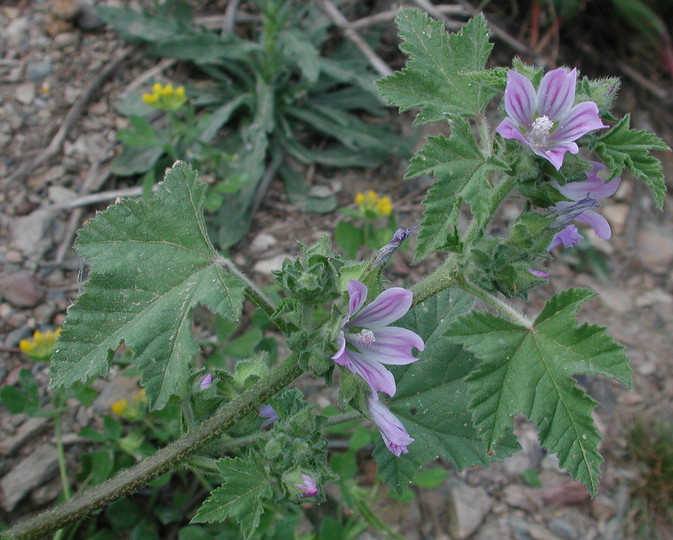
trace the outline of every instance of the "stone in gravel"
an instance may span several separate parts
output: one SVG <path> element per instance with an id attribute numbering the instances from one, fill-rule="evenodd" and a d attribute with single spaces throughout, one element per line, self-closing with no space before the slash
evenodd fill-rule
<path id="1" fill-rule="evenodd" d="M 522 509 L 529 513 L 535 512 L 538 508 L 540 504 L 540 490 L 516 484 L 506 486 L 503 492 L 503 499 L 509 506 Z"/>
<path id="2" fill-rule="evenodd" d="M 272 247 L 278 244 L 278 240 L 273 236 L 265 232 L 261 232 L 255 237 L 251 243 L 249 248 L 251 253 L 261 253 L 266 251 Z"/>
<path id="3" fill-rule="evenodd" d="M 591 511 L 593 516 L 600 522 L 606 522 L 611 518 L 616 515 L 617 509 L 616 504 L 609 498 L 603 495 L 599 495 L 591 501 Z"/>
<path id="4" fill-rule="evenodd" d="M 27 17 L 21 17 L 10 22 L 3 31 L 3 36 L 10 49 L 11 48 L 19 48 L 26 45 L 30 28 L 30 23 Z"/>
<path id="5" fill-rule="evenodd" d="M 462 540 L 467 538 L 476 531 L 490 511 L 493 505 L 493 501 L 484 489 L 479 487 L 472 487 L 462 484 L 456 484 L 450 489 L 448 503 L 450 519 L 449 527 L 453 538 Z"/>
<path id="6" fill-rule="evenodd" d="M 77 197 L 77 193 L 72 190 L 62 186 L 58 185 L 53 185 L 48 188 L 48 198 L 55 204 L 67 203 L 67 202 L 71 201 Z"/>
<path id="7" fill-rule="evenodd" d="M 624 232 L 627 219 L 629 214 L 630 208 L 629 204 L 619 203 L 606 205 L 602 210 L 602 213 L 609 223 L 610 223 L 613 234 L 620 234 Z"/>
<path id="8" fill-rule="evenodd" d="M 10 250 L 6 252 L 5 257 L 5 262 L 10 263 L 19 263 L 23 262 L 23 258 L 22 254 L 18 251 L 12 250 Z"/>
<path id="9" fill-rule="evenodd" d="M 77 26 L 81 29 L 87 31 L 95 30 L 103 27 L 106 23 L 98 16 L 95 5 L 87 3 L 79 3 L 79 9 L 75 21 Z"/>
<path id="10" fill-rule="evenodd" d="M 53 64 L 48 60 L 45 61 L 31 62 L 27 65 L 26 72 L 27 78 L 31 81 L 35 82 L 40 80 L 48 76 L 53 70 Z"/>
<path id="11" fill-rule="evenodd" d="M 126 399 L 129 403 L 133 403 L 134 397 L 138 394 L 139 390 L 137 382 L 137 378 L 130 378 L 122 376 L 117 376 L 105 386 L 92 405 L 94 411 L 101 413 L 109 413 L 112 405 L 117 401 L 121 399 Z"/>
<path id="12" fill-rule="evenodd" d="M 34 307 L 39 303 L 43 296 L 43 291 L 38 281 L 32 273 L 25 271 L 21 271 L 5 275 L 0 277 L 0 295 L 8 302 L 14 306 L 19 307 Z"/>
<path id="13" fill-rule="evenodd" d="M 31 82 L 27 82 L 17 86 L 14 93 L 16 100 L 25 105 L 28 105 L 32 103 L 35 97 L 35 85 Z"/>
<path id="14" fill-rule="evenodd" d="M 2 506 L 6 511 L 11 512 L 22 498 L 32 490 L 48 481 L 57 473 L 58 463 L 56 447 L 47 443 L 38 446 L 24 459 L 20 462 L 6 475 L 0 481 L 0 494 L 2 498 Z"/>
<path id="15" fill-rule="evenodd" d="M 263 274 L 271 275 L 273 271 L 281 269 L 283 262 L 288 256 L 283 254 L 279 254 L 269 259 L 259 260 L 254 266 L 252 270 Z"/>
<path id="16" fill-rule="evenodd" d="M 548 527 L 551 532 L 564 539 L 571 540 L 578 538 L 577 534 L 572 524 L 565 520 L 560 518 L 551 519 L 548 523 Z"/>
<path id="17" fill-rule="evenodd" d="M 57 48 L 63 49 L 69 46 L 78 44 L 79 38 L 77 34 L 72 32 L 64 32 L 66 33 L 61 33 L 55 36 L 53 40 L 53 45 Z"/>
<path id="18" fill-rule="evenodd" d="M 53 213 L 43 210 L 37 210 L 26 216 L 19 217 L 14 220 L 11 226 L 11 238 L 10 243 L 13 248 L 19 250 L 27 257 L 33 259 L 39 259 L 42 255 L 53 243 L 53 239 L 55 220 Z"/>
<path id="19" fill-rule="evenodd" d="M 509 523 L 512 529 L 515 538 L 520 539 L 545 540 L 562 540 L 561 538 L 543 527 L 539 525 L 527 522 L 515 516 L 510 516 Z"/>
<path id="20" fill-rule="evenodd" d="M 7 455 L 12 454 L 20 446 L 33 438 L 42 432 L 48 425 L 49 421 L 47 418 L 39 417 L 35 417 L 33 418 L 28 418 L 18 429 L 14 435 L 5 437 L 4 435 L 0 440 L 0 454 Z"/>
<path id="21" fill-rule="evenodd" d="M 668 269 L 673 261 L 673 237 L 669 229 L 665 227 L 659 227 L 651 226 L 645 228 L 639 232 L 638 237 L 637 252 L 641 263 L 649 270 L 656 273 L 665 273 Z"/>
<path id="22" fill-rule="evenodd" d="M 586 487 L 579 482 L 564 478 L 558 485 L 546 486 L 542 489 L 542 499 L 546 505 L 562 506 L 563 505 L 575 504 L 587 501 L 590 497 Z"/>

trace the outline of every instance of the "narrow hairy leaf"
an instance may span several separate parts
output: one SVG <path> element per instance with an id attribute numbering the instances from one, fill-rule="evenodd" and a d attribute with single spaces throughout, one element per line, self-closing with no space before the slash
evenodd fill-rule
<path id="1" fill-rule="evenodd" d="M 167 173 L 155 196 L 149 200 L 123 200 L 100 213 L 80 231 L 76 246 L 80 255 L 91 262 L 90 276 L 82 294 L 70 309 L 51 361 L 51 387 L 67 386 L 107 372 L 112 355 L 122 343 L 132 351 L 152 408 L 162 408 L 172 395 L 183 395 L 187 388 L 189 365 L 198 350 L 192 331 L 191 313 L 198 304 L 203 304 L 216 314 L 237 320 L 242 307 L 244 286 L 217 262 L 218 256 L 207 237 L 202 211 L 206 187 L 187 164 L 178 161 Z"/>
<path id="2" fill-rule="evenodd" d="M 481 151 L 468 123 L 461 119 L 457 118 L 451 121 L 451 135 L 448 139 L 443 136 L 429 137 L 425 146 L 411 160 L 406 177 L 411 178 L 425 174 L 437 176 L 437 180 L 432 186 L 424 200 L 425 210 L 419 233 L 416 256 L 417 262 L 435 250 L 445 248 L 447 238 L 453 231 L 458 222 L 460 208 L 463 200 L 469 205 L 474 218 L 478 221 L 483 220 L 489 213 L 491 188 L 488 182 L 489 173 L 495 170 L 508 168 L 505 164 L 494 158 L 486 158 Z"/>
<path id="3" fill-rule="evenodd" d="M 661 162 L 649 153 L 654 150 L 670 151 L 669 147 L 658 137 L 652 133 L 642 130 L 634 130 L 629 128 L 631 115 L 627 114 L 613 128 L 594 143 L 593 149 L 602 159 L 608 168 L 612 178 L 618 175 L 624 167 L 628 168 L 635 177 L 643 181 L 649 189 L 658 207 L 662 208 L 666 187 L 665 181 L 662 170 Z"/>
<path id="4" fill-rule="evenodd" d="M 488 313 L 473 313 L 461 319 L 448 330 L 447 335 L 455 342 L 462 344 L 482 361 L 466 380 L 471 396 L 470 408 L 475 422 L 488 448 L 492 449 L 511 429 L 513 416 L 521 412 L 538 425 L 541 444 L 558 456 L 562 467 L 566 468 L 574 478 L 585 484 L 592 495 L 596 493 L 602 459 L 598 450 L 601 439 L 590 415 L 596 403 L 576 385 L 573 374 L 605 375 L 630 386 L 631 380 L 629 364 L 622 347 L 614 342 L 601 327 L 587 324 L 577 327 L 576 314 L 581 304 L 594 295 L 592 291 L 571 289 L 552 298 L 530 328 L 511 323 Z"/>
<path id="5" fill-rule="evenodd" d="M 462 74 L 483 70 L 492 48 L 488 40 L 488 28 L 485 18 L 481 14 L 472 19 L 456 34 L 447 34 L 441 21 L 433 20 L 421 11 L 410 9 L 400 9 L 396 19 L 402 41 L 400 48 L 409 58 L 406 68 L 376 83 L 384 100 L 399 107 L 402 112 L 416 107 L 422 109 L 415 120 L 416 126 L 443 120 L 455 115 L 475 115 L 481 112 L 489 101 L 496 95 L 496 90 L 479 84 Z"/>
<path id="6" fill-rule="evenodd" d="M 401 325 L 416 332 L 424 339 L 426 346 L 418 362 L 394 370 L 398 382 L 396 395 L 388 403 L 392 411 L 402 422 L 415 441 L 408 446 L 409 453 L 396 458 L 380 440 L 374 452 L 378 465 L 378 470 L 388 485 L 400 493 L 413 480 L 419 468 L 441 456 L 453 462 L 458 469 L 476 465 L 485 465 L 495 460 L 500 460 L 512 454 L 519 446 L 512 433 L 493 448 L 493 454 L 489 455 L 486 445 L 473 425 L 472 417 L 468 409 L 469 395 L 463 380 L 479 363 L 476 358 L 444 335 L 452 323 L 471 309 L 472 302 L 468 295 L 457 290 L 448 290 L 418 305 L 401 320 Z"/>
<path id="7" fill-rule="evenodd" d="M 224 479 L 224 485 L 212 491 L 209 497 L 198 510 L 191 523 L 221 522 L 229 518 L 233 519 L 238 523 L 245 539 L 251 537 L 259 525 L 260 517 L 263 511 L 262 502 L 273 495 L 270 479 L 266 475 L 263 467 L 249 458 L 223 458 L 217 462 L 218 471 Z"/>

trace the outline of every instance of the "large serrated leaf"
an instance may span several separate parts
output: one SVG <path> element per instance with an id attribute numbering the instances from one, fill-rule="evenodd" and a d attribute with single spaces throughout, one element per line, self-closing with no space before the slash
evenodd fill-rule
<path id="1" fill-rule="evenodd" d="M 389 486 L 400 493 L 414 477 L 419 468 L 441 456 L 453 462 L 458 469 L 476 465 L 485 465 L 497 459 L 501 460 L 514 452 L 519 447 L 513 434 L 496 445 L 491 456 L 475 427 L 468 409 L 469 397 L 463 380 L 479 363 L 473 356 L 444 335 L 446 331 L 456 319 L 471 310 L 472 302 L 467 294 L 457 290 L 448 290 L 418 305 L 401 320 L 400 325 L 417 332 L 425 341 L 426 349 L 419 355 L 420 360 L 411 365 L 392 369 L 398 381 L 396 394 L 390 402 L 390 408 L 401 420 L 415 441 L 408 446 L 409 453 L 396 458 L 380 441 L 374 452 L 379 472 Z"/>
<path id="2" fill-rule="evenodd" d="M 206 189 L 190 166 L 179 161 L 167 173 L 155 196 L 149 200 L 123 200 L 100 213 L 80 231 L 76 246 L 79 253 L 91 262 L 90 276 L 83 293 L 70 309 L 51 361 L 51 387 L 66 386 L 107 372 L 113 352 L 123 343 L 132 350 L 152 408 L 162 408 L 172 395 L 183 395 L 187 388 L 189 364 L 198 351 L 192 332 L 191 315 L 197 304 L 203 304 L 216 314 L 232 319 L 238 319 L 242 307 L 244 286 L 217 262 L 218 256 L 207 237 L 202 211 Z"/>
<path id="3" fill-rule="evenodd" d="M 614 178 L 626 166 L 635 177 L 643 181 L 649 189 L 659 208 L 663 207 L 663 202 L 666 190 L 666 186 L 660 161 L 649 154 L 652 150 L 670 151 L 669 147 L 657 136 L 644 130 L 633 130 L 629 128 L 631 115 L 627 114 L 609 132 L 597 139 L 592 148 L 603 159 L 611 174 L 610 178 Z"/>
<path id="4" fill-rule="evenodd" d="M 413 123 L 420 125 L 444 120 L 451 116 L 460 115 L 472 116 L 480 113 L 491 99 L 497 95 L 497 91 L 476 83 L 470 78 L 463 76 L 463 72 L 475 72 L 483 69 L 493 47 L 488 40 L 488 28 L 485 18 L 481 14 L 472 19 L 456 34 L 447 34 L 442 22 L 431 19 L 423 12 L 411 9 L 401 9 L 396 18 L 402 43 L 399 48 L 410 57 L 405 69 L 376 82 L 382 97 L 390 103 L 396 105 L 403 111 L 419 107 L 421 111 Z"/>
<path id="5" fill-rule="evenodd" d="M 266 475 L 262 466 L 249 458 L 223 458 L 217 462 L 217 467 L 224 480 L 224 485 L 214 490 L 198 510 L 191 523 L 204 523 L 221 522 L 232 517 L 238 523 L 245 539 L 251 537 L 259 525 L 260 517 L 263 511 L 262 502 L 273 495 L 270 479 Z"/>
<path id="6" fill-rule="evenodd" d="M 552 297 L 530 329 L 486 313 L 473 313 L 461 319 L 449 329 L 446 335 L 475 354 L 482 362 L 466 380 L 472 397 L 470 404 L 475 423 L 489 449 L 511 430 L 513 416 L 521 412 L 538 425 L 541 444 L 559 456 L 561 466 L 567 469 L 574 478 L 584 483 L 593 495 L 597 490 L 602 459 L 598 451 L 600 436 L 590 416 L 596 403 L 575 385 L 573 374 L 605 375 L 630 386 L 631 380 L 629 363 L 621 347 L 606 334 L 604 328 L 587 324 L 577 327 L 575 317 L 581 303 L 595 295 L 591 291 L 572 289 Z"/>
<path id="7" fill-rule="evenodd" d="M 486 158 L 481 151 L 467 122 L 457 118 L 451 121 L 451 135 L 448 139 L 444 136 L 430 137 L 425 145 L 411 161 L 406 177 L 410 178 L 425 174 L 437 176 L 437 181 L 433 184 L 424 201 L 425 211 L 420 227 L 416 256 L 417 262 L 433 251 L 444 248 L 448 237 L 453 231 L 458 222 L 460 207 L 464 200 L 469 205 L 475 220 L 483 221 L 489 214 L 491 186 L 488 181 L 489 174 L 493 171 L 507 169 L 507 165 L 492 157 Z"/>

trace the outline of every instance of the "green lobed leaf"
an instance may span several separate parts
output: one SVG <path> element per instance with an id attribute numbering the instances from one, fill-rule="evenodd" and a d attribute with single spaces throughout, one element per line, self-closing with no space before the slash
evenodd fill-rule
<path id="1" fill-rule="evenodd" d="M 491 99 L 497 95 L 496 90 L 478 84 L 468 77 L 464 77 L 462 73 L 483 70 L 492 48 L 488 40 L 488 30 L 486 19 L 481 14 L 473 18 L 456 34 L 447 34 L 441 21 L 433 20 L 421 11 L 410 9 L 401 9 L 396 18 L 402 43 L 399 48 L 410 57 L 405 68 L 377 82 L 380 93 L 385 100 L 399 107 L 402 112 L 416 107 L 422 109 L 413 123 L 420 125 L 443 120 L 452 115 L 463 115 L 472 116 L 480 113 Z"/>
<path id="2" fill-rule="evenodd" d="M 437 180 L 430 189 L 424 201 L 425 210 L 423 220 L 420 225 L 416 255 L 415 260 L 419 261 L 433 251 L 447 246 L 447 238 L 458 224 L 460 207 L 464 200 L 469 205 L 475 220 L 481 221 L 489 214 L 491 188 L 488 181 L 489 172 L 507 169 L 507 165 L 492 157 L 488 158 L 484 156 L 480 149 L 468 123 L 458 117 L 451 121 L 451 135 L 448 139 L 443 136 L 429 137 L 425 146 L 411 159 L 406 178 L 411 178 L 425 174 L 437 176 Z"/>
<path id="3" fill-rule="evenodd" d="M 264 468 L 250 457 L 244 458 L 226 458 L 218 460 L 217 465 L 219 472 L 224 479 L 224 485 L 212 491 L 209 497 L 198 510 L 191 523 L 202 523 L 221 522 L 228 518 L 233 519 L 238 523 L 245 538 L 250 538 L 259 525 L 261 515 L 263 511 L 262 501 L 272 497 L 271 481 L 266 475 Z"/>
<path id="4" fill-rule="evenodd" d="M 415 441 L 408 446 L 409 453 L 396 458 L 379 439 L 374 453 L 379 471 L 386 483 L 400 495 L 421 467 L 440 456 L 452 461 L 458 469 L 476 465 L 485 465 L 495 460 L 502 460 L 518 449 L 518 444 L 513 434 L 499 442 L 492 450 L 492 456 L 473 424 L 472 417 L 468 409 L 469 397 L 464 379 L 478 364 L 478 360 L 468 352 L 445 336 L 446 330 L 461 316 L 470 311 L 472 302 L 467 294 L 457 290 L 447 290 L 416 306 L 401 320 L 401 325 L 416 332 L 424 339 L 426 347 L 419 355 L 420 360 L 408 366 L 393 368 L 397 379 L 397 392 L 389 404 L 391 410 L 402 422 Z"/>
<path id="5" fill-rule="evenodd" d="M 218 256 L 207 237 L 202 211 L 207 186 L 198 181 L 197 174 L 189 165 L 178 161 L 168 172 L 156 195 L 150 200 L 124 200 L 100 213 L 80 231 L 76 246 L 79 254 L 91 262 L 90 276 L 83 293 L 70 309 L 52 357 L 51 387 L 67 386 L 107 372 L 113 352 L 123 343 L 134 352 L 136 365 L 141 373 L 141 384 L 146 387 L 151 409 L 162 408 L 172 395 L 183 395 L 187 390 L 189 364 L 198 351 L 192 332 L 191 313 L 198 304 L 203 304 L 216 314 L 236 320 L 242 309 L 244 286 L 217 262 Z"/>
<path id="6" fill-rule="evenodd" d="M 624 167 L 628 168 L 635 177 L 643 181 L 649 189 L 658 207 L 662 208 L 666 187 L 665 180 L 662 171 L 661 162 L 649 153 L 654 150 L 670 151 L 669 147 L 657 136 L 644 130 L 634 130 L 629 128 L 631 115 L 627 114 L 608 132 L 594 142 L 591 149 L 599 155 L 610 171 L 610 179 L 616 177 Z"/>
<path id="7" fill-rule="evenodd" d="M 585 324 L 576 328 L 576 314 L 581 304 L 595 294 L 587 289 L 571 289 L 551 298 L 530 328 L 515 324 L 487 313 L 473 313 L 461 319 L 448 330 L 447 336 L 466 347 L 483 362 L 465 379 L 471 395 L 470 408 L 477 426 L 488 448 L 492 449 L 511 429 L 513 416 L 522 413 L 537 424 L 541 443 L 559 457 L 560 463 L 576 479 L 584 483 L 592 495 L 596 493 L 602 459 L 597 449 L 601 439 L 590 416 L 596 402 L 577 387 L 572 375 L 579 374 L 604 375 L 630 386 L 631 380 L 629 364 L 622 347 L 614 342 L 600 326 Z"/>

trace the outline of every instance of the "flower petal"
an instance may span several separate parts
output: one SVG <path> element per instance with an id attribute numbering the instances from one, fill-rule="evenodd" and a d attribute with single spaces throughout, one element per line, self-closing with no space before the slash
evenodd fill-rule
<path id="1" fill-rule="evenodd" d="M 371 329 L 382 328 L 399 319 L 408 311 L 411 306 L 412 300 L 412 295 L 411 291 L 398 287 L 394 287 L 384 291 L 373 301 L 356 314 L 344 327 L 362 327 Z"/>
<path id="2" fill-rule="evenodd" d="M 617 190 L 620 184 L 621 178 L 616 178 L 607 183 L 597 173 L 605 168 L 605 166 L 594 161 L 593 169 L 587 173 L 587 180 L 578 182 L 574 182 L 561 186 L 553 182 L 554 187 L 565 197 L 572 200 L 580 200 L 586 197 L 588 192 L 590 197 L 596 200 L 606 198 L 614 194 Z"/>
<path id="3" fill-rule="evenodd" d="M 416 348 L 421 351 L 424 350 L 424 342 L 417 334 L 410 330 L 398 327 L 387 327 L 373 330 L 375 341 L 368 345 L 362 345 L 347 335 L 346 340 L 356 346 L 361 353 L 367 356 L 368 359 L 385 364 L 396 365 L 404 365 L 412 363 L 419 359 L 412 355 L 412 348 Z"/>
<path id="4" fill-rule="evenodd" d="M 361 308 L 367 297 L 368 289 L 364 283 L 356 280 L 350 280 L 347 286 L 347 288 L 349 295 L 349 318 Z"/>
<path id="5" fill-rule="evenodd" d="M 570 225 L 558 233 L 556 233 L 547 247 L 547 251 L 550 251 L 556 247 L 562 245 L 566 248 L 570 248 L 584 237 L 578 232 L 576 225 Z"/>
<path id="6" fill-rule="evenodd" d="M 405 427 L 399 419 L 382 403 L 374 395 L 369 398 L 368 403 L 370 414 L 372 419 L 379 429 L 385 444 L 390 451 L 397 457 L 404 453 L 409 453 L 406 447 L 414 441 L 409 435 Z"/>
<path id="7" fill-rule="evenodd" d="M 371 360 L 368 356 L 352 351 L 347 351 L 347 355 L 349 362 L 347 366 L 354 374 L 359 375 L 365 380 L 375 394 L 378 390 L 392 397 L 395 394 L 396 386 L 394 378 L 391 372 L 378 362 Z"/>
<path id="8" fill-rule="evenodd" d="M 561 119 L 555 131 L 550 134 L 549 141 L 556 143 L 564 143 L 576 140 L 590 131 L 607 127 L 603 125 L 598 113 L 598 107 L 594 102 L 586 101 L 574 106 L 565 117 Z"/>
<path id="9" fill-rule="evenodd" d="M 337 342 L 336 340 L 337 348 L 337 352 L 331 359 L 340 364 L 340 365 L 345 365 L 346 363 L 345 353 L 346 343 L 343 330 L 342 332 L 341 330 L 337 336 Z"/>
<path id="10" fill-rule="evenodd" d="M 576 143 L 572 142 L 567 142 L 560 144 L 554 144 L 553 146 L 542 148 L 533 148 L 534 153 L 548 160 L 558 171 L 562 165 L 564 156 L 567 151 L 573 154 L 578 153 L 579 149 Z"/>
<path id="11" fill-rule="evenodd" d="M 573 105 L 575 97 L 576 79 L 576 68 L 569 72 L 562 68 L 558 68 L 545 74 L 540 84 L 537 94 L 538 98 L 537 107 L 539 115 L 547 116 L 551 120 L 555 122 L 559 120 L 570 111 Z"/>
<path id="12" fill-rule="evenodd" d="M 495 131 L 499 134 L 506 139 L 514 139 L 529 147 L 532 147 L 531 143 L 530 143 L 509 118 L 505 118 L 496 128 Z"/>
<path id="13" fill-rule="evenodd" d="M 534 88 L 530 80 L 516 71 L 510 70 L 508 74 L 505 92 L 505 110 L 514 123 L 527 128 L 533 120 L 537 98 Z"/>
<path id="14" fill-rule="evenodd" d="M 580 222 L 586 223 L 592 226 L 597 236 L 604 239 L 609 239 L 611 236 L 611 229 L 607 220 L 601 215 L 591 210 L 587 210 L 577 217 L 575 219 Z"/>

